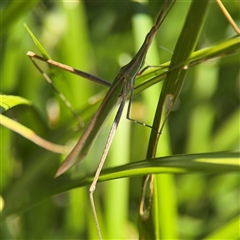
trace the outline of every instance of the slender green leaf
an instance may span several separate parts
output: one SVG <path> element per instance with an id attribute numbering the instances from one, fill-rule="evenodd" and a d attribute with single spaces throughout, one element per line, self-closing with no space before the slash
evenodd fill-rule
<path id="1" fill-rule="evenodd" d="M 240 153 L 228 153 L 219 152 L 215 153 L 191 154 L 170 156 L 168 157 L 163 157 L 130 163 L 124 165 L 103 170 L 99 178 L 99 182 L 122 178 L 128 177 L 132 177 L 141 176 L 148 174 L 170 173 L 179 174 L 190 174 L 195 173 L 214 174 L 218 174 L 232 172 L 238 172 L 240 169 Z M 66 181 L 65 177 L 61 177 L 56 179 L 52 179 L 52 182 L 47 186 L 43 192 L 39 192 L 39 195 L 35 194 L 34 199 L 30 201 L 33 205 L 47 197 L 67 191 L 72 189 L 89 185 L 93 179 L 93 173 L 87 177 L 83 178 L 70 180 Z M 8 208 L 3 211 L 3 216 L 5 217 L 12 213 L 16 211 L 13 206 L 8 206 Z M 28 206 L 29 209 L 29 203 Z"/>
<path id="2" fill-rule="evenodd" d="M 42 138 L 35 133 L 35 132 L 19 123 L 1 114 L 0 115 L 0 124 L 13 131 L 17 133 L 41 147 L 53 152 L 60 153 L 65 153 L 69 152 L 69 149 L 67 147 L 55 144 L 48 141 Z"/>
<path id="3" fill-rule="evenodd" d="M 203 238 L 204 240 L 221 239 L 238 239 L 239 237 L 239 229 L 240 215 L 238 215 L 238 216 L 230 220 L 230 221 L 223 225 L 218 229 L 214 231 L 214 232 L 207 236 Z"/>
<path id="4" fill-rule="evenodd" d="M 1 35 L 5 34 L 5 33 L 11 29 L 11 28 L 19 19 L 21 17 L 34 7 L 39 1 L 40 0 L 36 0 L 34 1 L 9 1 L 9 4 L 7 4 L 6 8 L 1 9 L 1 26 L 0 30 Z M 5 5 L 7 2 L 6 0 Z"/>
<path id="5" fill-rule="evenodd" d="M 36 45 L 43 56 L 48 59 L 52 59 L 51 58 L 50 56 L 40 42 L 35 36 L 32 32 L 28 27 L 27 24 L 24 24 L 24 26 L 27 30 L 35 44 Z"/>

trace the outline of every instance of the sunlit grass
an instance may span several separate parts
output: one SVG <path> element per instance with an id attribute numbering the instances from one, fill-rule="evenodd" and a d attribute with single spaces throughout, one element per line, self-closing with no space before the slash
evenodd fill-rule
<path id="1" fill-rule="evenodd" d="M 120 66 L 119 59 L 123 53 L 130 57 L 134 56 L 146 33 L 142 24 L 149 21 L 146 32 L 160 9 L 158 2 L 142 6 L 146 19 L 140 24 L 137 13 L 140 5 L 136 3 L 126 4 L 121 2 L 112 4 L 104 2 L 97 3 L 85 2 L 67 5 L 60 2 L 40 2 L 33 7 L 33 3 L 12 2 L 3 14 L 2 31 L 1 78 L 0 89 L 3 94 L 20 96 L 31 101 L 34 107 L 18 106 L 4 113 L 10 118 L 16 120 L 32 129 L 43 138 L 62 145 L 73 145 L 81 134 L 82 130 L 75 131 L 77 123 L 26 56 L 27 51 L 39 52 L 23 25 L 27 24 L 41 42 L 53 59 L 99 76 L 112 82 Z M 84 162 L 59 179 L 53 179 L 56 170 L 64 157 L 48 152 L 1 126 L 1 178 L 3 213 L 7 217 L 2 219 L 1 232 L 4 239 L 93 239 L 97 237 L 89 201 L 88 187 L 74 188 L 81 185 L 81 177 L 92 175 L 101 156 L 112 119 L 106 124 L 89 154 Z M 225 57 L 221 57 L 190 68 L 182 91 L 160 140 L 158 156 L 223 151 L 232 151 L 239 152 L 239 66 L 239 48 L 235 48 L 238 53 Z M 202 169 L 203 159 L 197 162 L 200 174 L 189 166 L 188 174 L 179 175 L 181 167 L 175 168 L 175 175 L 160 174 L 162 189 L 158 191 L 160 201 L 165 202 L 166 208 L 159 210 L 159 227 L 164 235 L 164 230 L 174 232 L 179 239 L 212 239 L 221 236 L 227 239 L 236 237 L 239 207 L 236 203 L 239 199 L 239 172 L 228 173 L 227 166 L 224 174 L 223 162 L 213 165 L 204 165 L 216 170 Z M 95 196 L 99 219 L 104 238 L 136 239 L 138 235 L 138 214 L 142 177 L 135 177 L 99 183 Z M 111 167 L 146 159 L 146 154 L 150 130 L 139 125 L 126 122 L 124 113 L 105 166 Z M 171 54 L 163 48 L 173 51 L 189 6 L 188 2 L 177 2 L 156 37 L 156 43 L 147 58 L 147 64 L 154 65 L 171 60 Z M 85 120 L 89 121 L 96 108 L 91 108 L 88 112 L 82 111 L 88 104 L 89 98 L 106 89 L 65 72 L 58 71 L 58 78 L 53 79 L 60 90 L 68 99 Z M 206 21 L 196 49 L 211 47 L 236 35 L 213 1 L 210 6 Z M 155 85 L 135 97 L 131 113 L 143 122 L 151 124 L 160 92 L 161 86 Z M 56 104 L 60 104 L 60 111 L 55 121 L 51 123 L 46 109 L 50 99 L 56 99 Z M 237 2 L 225 3 L 233 17 L 239 22 L 239 7 Z M 134 176 L 138 166 L 132 166 L 130 176 Z M 116 178 L 120 174 L 116 168 L 111 177 Z M 164 209 L 167 213 L 168 219 L 161 218 Z M 140 170 L 143 175 L 147 169 L 147 165 Z M 48 66 L 41 64 L 45 71 L 49 72 Z M 34 207 L 35 200 L 41 200 L 40 204 Z M 26 207 L 23 212 L 17 212 L 22 206 Z M 69 191 L 49 197 L 54 193 L 65 191 Z M 229 160 L 225 159 L 225 164 L 231 167 Z M 84 184 L 89 185 L 90 177 Z M 41 196 L 47 196 L 43 202 Z"/>

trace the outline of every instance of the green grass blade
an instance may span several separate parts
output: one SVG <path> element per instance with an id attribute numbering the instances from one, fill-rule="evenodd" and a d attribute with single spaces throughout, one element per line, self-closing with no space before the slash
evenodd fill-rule
<path id="1" fill-rule="evenodd" d="M 0 124 L 5 127 L 19 134 L 23 137 L 34 143 L 39 146 L 47 150 L 57 153 L 65 153 L 69 152 L 69 149 L 67 147 L 55 144 L 48 141 L 44 139 L 39 136 L 33 131 L 25 126 L 1 114 L 0 115 Z"/>
<path id="2" fill-rule="evenodd" d="M 0 115 L 0 124 L 5 127 L 19 134 L 25 138 L 42 147 L 50 151 L 52 151 L 58 153 L 66 153 L 70 150 L 69 149 L 65 147 L 60 145 L 54 144 L 44 139 L 39 136 L 33 131 L 25 126 L 1 114 Z M 14 107 L 21 105 L 26 105 L 31 106 L 31 102 L 28 100 L 18 96 L 14 96 L 0 95 L 0 113 L 2 113 Z"/>
<path id="3" fill-rule="evenodd" d="M 112 81 L 122 64 L 127 63 L 122 61 L 123 56 L 133 57 L 135 50 L 134 32 L 131 22 L 137 12 L 155 19 L 157 12 L 161 6 L 158 0 L 149 4 L 140 4 L 135 1 L 127 5 L 119 1 L 112 4 L 93 3 L 75 2 L 67 2 L 44 1 L 22 14 L 18 15 L 29 2 L 5 1 L 2 5 L 15 4 L 16 11 L 11 13 L 2 23 L 4 33 L 1 40 L 3 53 L 0 65 L 1 78 L 0 87 L 3 94 L 21 96 L 34 104 L 34 108 L 22 105 L 10 109 L 6 114 L 32 129 L 41 136 L 52 142 L 71 145 L 81 134 L 81 130 L 74 132 L 76 124 L 69 111 L 57 98 L 26 56 L 27 51 L 33 51 L 35 46 L 23 25 L 25 21 L 42 44 L 55 60 L 103 78 Z M 0 146 L 3 214 L 9 216 L 2 222 L 0 231 L 5 239 L 95 239 L 95 223 L 91 220 L 88 187 L 100 156 L 110 126 L 106 124 L 84 162 L 56 181 L 52 178 L 63 156 L 46 151 L 4 127 L 0 126 L 1 137 L 2 141 Z M 238 90 L 240 41 L 213 0 L 210 6 L 209 13 L 198 46 L 199 50 L 191 54 L 187 80 L 168 122 L 170 131 L 170 146 L 174 153 L 187 153 L 190 133 L 189 118 L 198 104 L 207 106 L 212 111 L 200 111 L 214 117 L 212 126 L 208 125 L 211 119 L 196 122 L 209 128 L 202 132 L 202 125 L 195 126 L 193 134 L 204 133 L 208 140 L 191 146 L 194 152 L 203 151 L 203 147 L 208 147 L 206 151 L 236 150 L 238 155 L 234 161 L 239 161 L 238 131 L 239 127 L 239 88 Z M 141 176 L 153 172 L 173 175 L 177 185 L 174 198 L 178 204 L 178 234 L 184 239 L 202 239 L 213 231 L 218 230 L 239 214 L 239 207 L 236 203 L 239 199 L 239 166 L 230 166 L 231 158 L 223 164 L 215 159 L 209 154 L 208 162 L 197 162 L 191 167 L 190 161 L 186 164 L 166 158 L 173 165 L 162 165 L 162 157 L 154 166 L 152 160 L 134 165 L 124 165 L 124 169 L 112 168 L 107 172 L 103 172 L 104 179 L 128 176 L 130 181 L 129 192 L 121 193 L 128 196 L 128 219 L 126 229 L 129 235 L 124 239 L 138 239 L 138 214 L 139 192 L 141 188 Z M 102 88 L 90 83 L 85 86 L 86 81 L 79 78 L 73 78 L 71 74 L 58 71 L 57 79 L 53 79 L 58 88 L 70 101 L 76 103 L 77 111 L 86 123 L 93 116 L 106 92 Z M 162 66 L 169 66 L 168 60 L 172 55 L 161 48 L 173 50 L 180 32 L 182 23 L 192 1 L 177 1 L 157 33 L 158 45 L 154 53 L 160 53 Z M 150 108 L 156 105 L 156 98 L 148 92 L 151 86 L 165 78 L 164 69 L 150 68 L 137 79 L 132 110 L 132 118 L 151 124 L 149 109 L 146 105 L 145 93 L 151 100 Z M 130 158 L 132 162 L 145 158 L 150 129 L 132 123 L 129 136 L 130 151 Z M 102 229 L 105 237 L 107 204 L 103 207 L 105 203 L 105 183 L 98 185 L 95 197 L 100 198 L 98 212 Z M 223 2 L 234 20 L 239 23 L 239 0 Z M 216 84 L 215 89 L 210 98 L 197 98 L 207 81 L 209 85 Z M 54 121 L 48 116 L 49 106 L 53 101 L 60 109 Z M 215 65 L 217 79 L 212 80 L 212 75 L 208 75 L 209 65 Z M 159 150 L 169 146 L 161 134 Z M 146 64 L 159 65 L 158 60 L 152 60 L 148 55 Z M 40 64 L 45 72 L 49 74 L 47 64 Z M 112 204 L 119 202 L 119 195 L 115 196 Z M 115 212 L 108 213 L 109 218 L 115 219 Z M 204 118 L 195 111 L 194 117 Z M 140 33 L 141 25 L 135 29 Z M 144 94 L 136 96 L 139 90 Z M 86 7 L 83 14 L 81 6 Z M 201 63 L 206 67 L 196 66 Z M 229 235 L 228 240 L 232 237 L 230 230 Z M 75 18 L 77 11 L 80 17 Z M 154 91 L 159 86 L 155 84 Z M 123 117 L 121 122 L 127 121 Z M 86 176 L 85 180 L 79 176 Z M 163 134 L 167 132 L 165 127 Z M 218 153 L 224 157 L 224 153 Z"/>
<path id="4" fill-rule="evenodd" d="M 158 189 L 154 187 L 154 201 L 159 201 L 155 205 L 154 212 L 155 226 L 150 223 L 147 227 L 143 222 L 144 227 L 140 225 L 139 228 L 139 232 L 141 232 L 143 228 L 148 228 L 148 233 L 152 233 L 155 227 L 155 233 L 159 238 L 160 233 L 165 230 L 164 236 L 168 235 L 168 237 L 173 239 L 177 239 L 176 224 L 176 208 L 173 207 L 174 204 L 176 207 L 176 197 L 173 198 L 171 190 L 175 188 L 173 180 L 173 176 L 165 174 L 167 175 L 160 175 L 156 177 L 157 181 L 160 182 L 161 187 Z M 137 42 L 136 46 L 136 50 L 140 47 L 143 40 L 146 34 L 149 30 L 153 24 L 148 15 L 143 13 L 139 13 L 134 17 L 133 21 L 135 41 Z M 143 103 L 147 105 L 148 118 L 144 121 L 151 122 L 152 118 L 154 115 L 156 107 L 156 103 L 155 99 L 158 98 L 161 85 L 147 90 L 142 93 L 143 97 Z M 161 40 L 156 37 L 151 46 L 147 55 L 146 59 L 146 63 L 154 63 L 156 65 L 161 61 L 159 61 L 162 56 L 159 56 L 159 48 L 162 44 Z M 170 140 L 167 129 L 166 129 L 161 139 L 164 145 L 161 149 L 157 156 L 166 155 L 171 155 Z M 172 204 L 168 205 L 164 205 L 165 212 L 158 209 L 162 209 L 162 202 L 164 202 L 164 197 L 172 200 Z M 145 72 L 136 81 L 139 84 L 145 76 Z M 168 17 L 164 21 L 163 25 L 167 26 L 169 24 Z M 173 14 L 174 8 L 170 11 L 169 15 Z M 160 34 L 162 31 L 162 25 L 159 30 Z M 142 129 L 147 133 L 148 129 Z M 168 186 L 168 190 L 166 191 L 166 186 Z M 164 191 L 164 196 L 162 195 L 162 191 Z M 169 221 L 165 221 L 167 217 Z M 145 81 L 149 80 L 146 77 Z"/>
<path id="5" fill-rule="evenodd" d="M 238 216 L 231 220 L 209 235 L 203 238 L 204 240 L 221 239 L 238 239 L 239 237 L 239 227 L 240 217 L 238 214 Z"/>
<path id="6" fill-rule="evenodd" d="M 185 24 L 179 37 L 171 60 L 170 69 L 175 66 L 179 66 L 177 68 L 167 74 L 166 78 L 164 82 L 159 101 L 153 125 L 153 129 L 159 129 L 163 108 L 165 101 L 168 96 L 170 97 L 171 105 L 175 103 L 183 85 L 187 71 L 188 67 L 184 67 L 189 65 L 190 57 L 193 52 L 205 18 L 209 2 L 210 1 L 204 1 L 203 3 L 198 1 L 193 1 L 188 13 Z M 150 139 L 149 146 L 155 145 L 156 131 L 152 131 L 152 135 Z M 149 153 L 148 156 L 152 155 L 152 153 Z"/>
<path id="7" fill-rule="evenodd" d="M 27 25 L 28 24 L 24 24 L 24 26 L 28 32 L 35 44 L 43 56 L 48 59 L 52 59 L 51 58 L 50 56 L 40 42 L 32 32 Z"/>
<path id="8" fill-rule="evenodd" d="M 153 124 L 153 129 L 150 137 L 148 150 L 147 157 L 152 158 L 155 156 L 157 148 L 158 139 L 158 135 L 156 130 L 163 128 L 165 122 L 162 118 L 165 101 L 169 98 L 171 102 L 171 108 L 174 104 L 180 92 L 186 76 L 187 70 L 189 63 L 190 56 L 194 50 L 201 29 L 205 18 L 209 2 L 205 1 L 204 3 L 196 1 L 193 1 L 191 5 L 184 25 L 180 35 L 177 42 L 171 61 L 170 68 L 176 66 L 180 66 L 172 71 L 168 72 L 165 80 L 163 86 L 159 100 Z M 160 235 L 163 239 L 170 236 L 168 231 L 157 232 L 157 229 L 155 229 L 155 238 L 159 238 Z M 147 238 L 148 234 L 149 234 L 147 229 L 143 230 L 142 237 Z M 155 203 L 152 204 L 156 204 L 156 201 L 164 207 L 164 201 L 159 200 L 155 199 Z M 156 188 L 161 188 L 161 181 L 159 181 L 159 186 Z M 157 219 L 155 217 L 155 227 L 157 223 Z M 152 221 L 151 217 L 146 221 Z"/>
<path id="9" fill-rule="evenodd" d="M 232 172 L 238 172 L 240 169 L 240 164 L 239 159 L 240 153 L 227 153 L 220 152 L 216 153 L 188 154 L 163 157 L 135 162 L 123 165 L 124 166 L 115 167 L 103 170 L 99 178 L 99 182 L 111 180 L 120 178 L 141 176 L 153 173 L 163 173 L 186 174 L 198 173 L 211 174 L 220 174 Z M 48 186 L 46 186 L 45 190 L 34 195 L 34 200 L 30 201 L 32 205 L 47 197 L 67 191 L 72 189 L 89 185 L 92 182 L 93 174 L 83 178 L 74 179 L 66 181 L 65 176 L 57 179 L 52 179 Z M 14 205 L 9 205 L 3 212 L 4 218 L 15 211 L 16 211 Z M 22 182 L 20 178 L 18 182 Z M 6 196 L 6 200 L 10 197 Z M 20 197 L 19 200 L 21 202 Z"/>
<path id="10" fill-rule="evenodd" d="M 12 26 L 25 14 L 36 5 L 39 1 L 40 0 L 35 0 L 37 1 L 12 1 L 4 8 L 3 9 L 1 13 L 1 26 L 0 30 L 1 36 L 11 29 Z"/>
<path id="11" fill-rule="evenodd" d="M 231 39 L 228 39 L 220 43 L 213 46 L 198 50 L 192 53 L 190 57 L 190 66 L 193 66 L 201 63 L 215 58 L 226 57 L 232 54 L 239 54 L 240 50 L 240 37 L 238 36 Z M 171 62 L 165 62 L 159 66 L 159 70 L 158 68 L 151 68 L 142 75 L 138 77 L 137 82 L 139 84 L 136 88 L 134 92 L 136 95 L 153 85 L 165 79 L 166 74 L 165 70 L 169 67 L 170 63 Z M 179 65 L 175 66 L 175 68 L 179 68 L 185 62 L 180 62 Z M 175 69 L 173 69 L 169 71 L 173 71 Z"/>

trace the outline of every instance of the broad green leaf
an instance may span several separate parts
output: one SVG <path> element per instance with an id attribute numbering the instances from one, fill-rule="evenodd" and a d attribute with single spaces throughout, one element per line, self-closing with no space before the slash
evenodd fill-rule
<path id="1" fill-rule="evenodd" d="M 19 96 L 5 95 L 0 95 L 0 113 L 2 113 L 10 109 L 11 108 L 12 108 L 19 105 L 31 105 L 31 103 L 30 101 Z"/>

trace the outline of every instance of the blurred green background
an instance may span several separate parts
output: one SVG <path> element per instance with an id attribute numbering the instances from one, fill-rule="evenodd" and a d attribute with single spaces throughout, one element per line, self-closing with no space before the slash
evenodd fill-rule
<path id="1" fill-rule="evenodd" d="M 120 67 L 133 57 L 143 39 L 137 39 L 137 33 L 145 30 L 140 20 L 153 22 L 159 11 L 162 1 L 150 1 L 146 4 L 128 1 L 64 1 L 56 1 L 21 2 L 10 1 L 1 3 L 2 18 L 1 29 L 1 93 L 21 96 L 31 101 L 34 107 L 18 106 L 5 114 L 32 129 L 42 137 L 55 143 L 73 145 L 83 130 L 76 130 L 76 122 L 69 112 L 26 56 L 27 51 L 39 52 L 23 25 L 25 22 L 54 60 L 58 61 L 98 76 L 112 82 Z M 158 144 L 162 148 L 166 148 L 169 154 L 196 153 L 231 150 L 239 152 L 239 125 L 240 55 L 238 53 L 229 56 L 205 62 L 190 69 L 180 96 L 169 118 L 168 127 L 165 131 L 168 135 L 169 142 Z M 220 175 L 200 174 L 174 175 L 175 188 L 173 190 L 176 196 L 178 216 L 175 220 L 179 239 L 201 239 L 234 219 L 239 214 L 239 175 L 235 173 Z M 1 225 L 1 239 L 93 239 L 97 237 L 88 197 L 88 188 L 78 188 L 68 192 L 48 198 L 40 204 L 21 213 L 8 214 Z M 48 152 L 7 129 L 1 126 L 1 194 L 5 207 L 17 207 L 40 194 L 50 184 L 57 169 L 64 156 Z M 99 184 L 95 194 L 100 222 L 104 237 L 111 239 L 138 239 L 138 214 L 141 186 L 141 177 L 119 180 Z M 139 125 L 130 123 L 125 120 L 125 112 L 105 166 L 115 166 L 134 161 L 145 159 L 150 130 Z M 56 70 L 58 75 L 54 79 L 56 85 L 87 123 L 95 110 L 87 111 L 88 107 L 95 98 L 90 98 L 100 93 L 104 94 L 105 88 L 65 72 Z M 156 36 L 157 59 L 151 56 L 146 59 L 147 65 L 156 65 L 170 60 L 176 42 L 191 2 L 187 1 L 177 1 Z M 196 49 L 211 46 L 236 35 L 216 4 L 211 2 L 206 21 Z M 88 175 L 94 171 L 101 156 L 113 116 L 103 129 L 85 161 L 65 175 L 61 181 L 67 181 L 71 178 Z M 151 124 L 157 99 L 152 98 L 150 104 L 143 95 L 150 95 L 149 89 L 134 99 L 131 116 L 135 119 Z M 240 20 L 240 5 L 238 1 L 222 1 L 239 26 Z M 41 62 L 41 67 L 48 73 L 50 68 Z M 160 94 L 160 85 L 152 86 Z M 223 235 L 223 239 L 238 239 L 233 237 Z M 148 26 L 143 35 L 149 30 Z"/>

